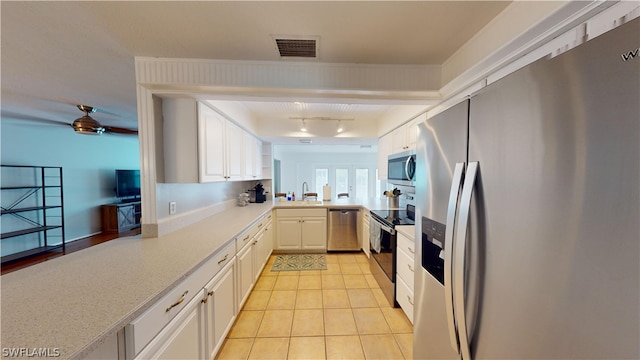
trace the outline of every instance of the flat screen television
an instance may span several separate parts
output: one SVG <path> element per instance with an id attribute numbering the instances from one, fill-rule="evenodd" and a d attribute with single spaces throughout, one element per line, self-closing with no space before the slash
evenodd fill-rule
<path id="1" fill-rule="evenodd" d="M 116 181 L 116 197 L 125 199 L 129 198 L 133 198 L 140 197 L 141 193 L 140 182 L 140 170 L 116 170 L 115 183 Z"/>

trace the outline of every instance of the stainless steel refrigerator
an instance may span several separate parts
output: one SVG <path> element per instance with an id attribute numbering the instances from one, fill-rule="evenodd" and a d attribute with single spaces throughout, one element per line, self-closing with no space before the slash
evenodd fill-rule
<path id="1" fill-rule="evenodd" d="M 640 53 L 640 22 L 638 18 L 554 58 L 540 60 L 484 88 L 465 101 L 420 124 L 417 149 L 416 270 L 414 321 L 414 359 L 640 359 Z"/>

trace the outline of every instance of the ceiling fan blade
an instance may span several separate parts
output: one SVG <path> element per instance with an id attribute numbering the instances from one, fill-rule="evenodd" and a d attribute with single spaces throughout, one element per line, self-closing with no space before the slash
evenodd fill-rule
<path id="1" fill-rule="evenodd" d="M 103 125 L 105 132 L 110 133 L 120 134 L 131 135 L 138 135 L 138 131 L 136 130 L 118 127 L 109 126 L 105 126 Z"/>
<path id="2" fill-rule="evenodd" d="M 71 124 L 63 121 L 55 120 L 47 118 L 27 115 L 13 112 L 2 111 L 1 117 L 4 119 L 9 120 L 26 121 L 34 123 L 38 123 L 46 125 L 63 126 L 71 126 Z"/>

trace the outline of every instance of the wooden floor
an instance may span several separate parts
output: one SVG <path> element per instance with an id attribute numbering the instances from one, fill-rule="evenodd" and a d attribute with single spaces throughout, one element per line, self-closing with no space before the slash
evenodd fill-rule
<path id="1" fill-rule="evenodd" d="M 103 233 L 67 243 L 64 250 L 59 250 L 32 256 L 3 264 L 0 269 L 2 275 L 21 269 L 55 258 L 81 250 L 101 243 L 121 237 L 133 236 L 140 234 L 141 228 L 137 228 L 121 233 Z"/>

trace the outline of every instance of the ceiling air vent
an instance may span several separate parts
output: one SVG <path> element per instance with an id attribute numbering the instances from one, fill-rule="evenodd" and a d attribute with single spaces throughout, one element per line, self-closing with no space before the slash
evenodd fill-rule
<path id="1" fill-rule="evenodd" d="M 318 38 L 316 37 L 301 38 L 293 36 L 273 36 L 276 48 L 281 58 L 299 58 L 316 59 L 318 56 Z"/>

